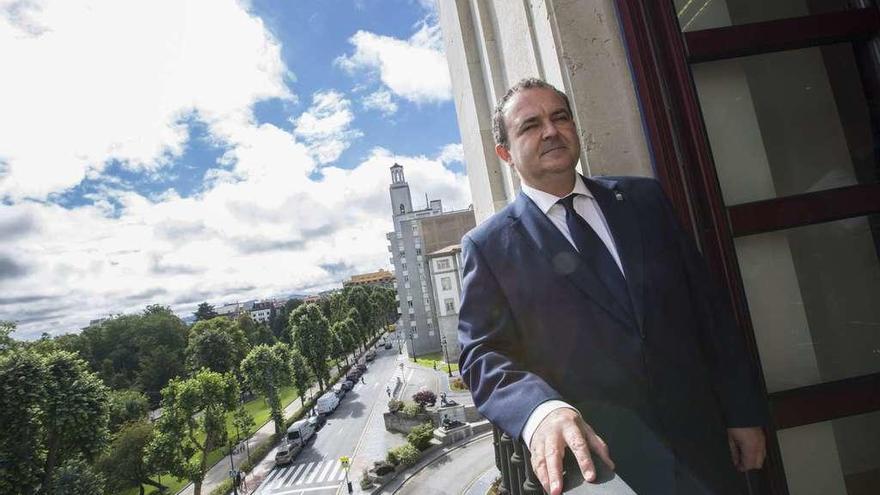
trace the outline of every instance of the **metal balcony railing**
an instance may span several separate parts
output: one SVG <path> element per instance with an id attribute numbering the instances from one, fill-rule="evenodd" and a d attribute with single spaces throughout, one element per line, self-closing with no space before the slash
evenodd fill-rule
<path id="1" fill-rule="evenodd" d="M 496 466 L 501 474 L 501 483 L 497 490 L 500 495 L 546 495 L 531 467 L 531 457 L 528 449 L 520 442 L 516 442 L 509 436 L 493 425 L 493 442 Z M 592 483 L 585 482 L 577 466 L 567 457 L 565 463 L 564 486 L 563 493 L 567 495 L 636 495 L 632 489 L 594 456 L 593 458 L 597 468 L 597 480 Z"/>

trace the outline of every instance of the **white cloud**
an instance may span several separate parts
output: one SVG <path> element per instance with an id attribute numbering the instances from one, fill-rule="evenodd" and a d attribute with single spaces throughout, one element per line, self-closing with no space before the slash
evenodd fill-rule
<path id="1" fill-rule="evenodd" d="M 313 96 L 313 104 L 309 109 L 293 121 L 295 128 L 294 135 L 303 139 L 309 147 L 312 154 L 320 164 L 330 163 L 338 159 L 342 152 L 349 147 L 354 140 L 363 135 L 360 131 L 350 128 L 354 115 L 351 110 L 351 102 L 340 93 L 335 91 L 318 91 Z"/>
<path id="2" fill-rule="evenodd" d="M 445 101 L 451 99 L 451 84 L 443 47 L 441 31 L 438 23 L 422 22 L 418 31 L 407 40 L 403 40 L 366 31 L 359 31 L 348 40 L 355 48 L 354 53 L 338 57 L 335 63 L 350 74 L 354 75 L 365 74 L 369 77 L 377 75 L 383 85 L 397 96 L 416 103 Z"/>
<path id="3" fill-rule="evenodd" d="M 392 115 L 397 112 L 398 108 L 397 103 L 393 101 L 391 93 L 386 90 L 380 90 L 367 95 L 362 101 L 362 105 L 365 109 L 372 110 L 379 110 L 383 115 L 388 116 Z"/>
<path id="4" fill-rule="evenodd" d="M 265 28 L 261 20 L 249 14 L 241 3 L 231 0 L 207 0 L 134 2 L 61 0 L 48 2 L 4 2 L 0 8 L 0 69 L 4 73 L 0 103 L 0 154 L 6 163 L 0 179 L 0 197 L 41 197 L 73 187 L 89 174 L 102 171 L 109 160 L 118 160 L 129 169 L 157 171 L 181 154 L 189 136 L 184 120 L 194 115 L 209 125 L 211 131 L 232 130 L 250 119 L 250 107 L 256 100 L 273 97 L 292 98 L 283 81 L 289 75 L 280 57 L 280 45 Z"/>
<path id="5" fill-rule="evenodd" d="M 462 143 L 454 143 L 452 144 L 448 144 L 443 147 L 438 158 L 442 163 L 448 163 L 457 162 L 464 163 L 464 155 Z"/>

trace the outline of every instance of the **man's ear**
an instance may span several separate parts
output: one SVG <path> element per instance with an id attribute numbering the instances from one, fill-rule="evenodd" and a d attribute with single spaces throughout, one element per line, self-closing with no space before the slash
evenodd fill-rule
<path id="1" fill-rule="evenodd" d="M 511 156 L 508 148 L 501 144 L 496 144 L 495 149 L 496 155 L 501 159 L 509 164 L 510 164 Z"/>

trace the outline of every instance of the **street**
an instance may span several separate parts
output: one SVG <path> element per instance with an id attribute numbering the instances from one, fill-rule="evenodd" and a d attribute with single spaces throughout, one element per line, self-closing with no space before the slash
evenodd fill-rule
<path id="1" fill-rule="evenodd" d="M 363 376 L 365 383 L 358 382 L 341 401 L 338 407 L 327 419 L 327 423 L 290 465 L 277 468 L 273 467 L 275 455 L 274 448 L 256 471 L 265 473 L 258 488 L 254 493 L 262 495 L 328 495 L 336 493 L 345 482 L 345 472 L 339 460 L 341 456 L 352 456 L 361 441 L 371 413 L 375 406 L 378 415 L 385 409 L 388 399 L 385 388 L 397 369 L 398 353 L 396 348 L 388 350 L 379 349 L 375 360 L 368 364 L 368 370 Z M 349 478 L 355 485 L 359 472 L 352 471 Z"/>

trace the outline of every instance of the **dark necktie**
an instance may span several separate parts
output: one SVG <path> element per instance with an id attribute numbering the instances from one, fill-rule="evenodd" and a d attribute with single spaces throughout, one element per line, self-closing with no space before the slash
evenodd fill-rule
<path id="1" fill-rule="evenodd" d="M 594 268 L 599 277 L 606 286 L 615 296 L 620 304 L 628 310 L 632 311 L 631 302 L 625 279 L 619 267 L 607 247 L 595 231 L 589 224 L 574 208 L 574 200 L 577 194 L 573 194 L 558 201 L 565 209 L 566 215 L 566 223 L 573 241 L 583 260 Z"/>

